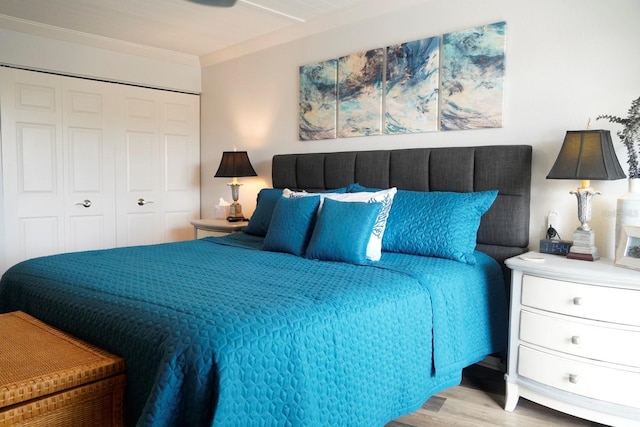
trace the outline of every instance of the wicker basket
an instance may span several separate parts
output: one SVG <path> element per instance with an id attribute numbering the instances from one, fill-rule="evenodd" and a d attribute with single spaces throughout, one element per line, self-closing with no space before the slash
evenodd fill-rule
<path id="1" fill-rule="evenodd" d="M 123 359 L 65 334 L 22 312 L 0 314 L 0 330 L 3 334 L 0 343 L 0 426 L 123 426 L 124 412 L 125 364 Z"/>

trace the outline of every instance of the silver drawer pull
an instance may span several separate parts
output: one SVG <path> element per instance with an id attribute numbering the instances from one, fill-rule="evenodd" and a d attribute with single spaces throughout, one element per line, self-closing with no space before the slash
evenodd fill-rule
<path id="1" fill-rule="evenodd" d="M 92 202 L 90 200 L 86 199 L 82 202 L 76 203 L 76 206 L 82 206 L 86 208 L 89 208 L 91 206 Z"/>
<path id="2" fill-rule="evenodd" d="M 578 375 L 574 374 L 570 374 L 569 377 L 569 382 L 574 383 L 572 384 L 577 384 L 578 382 Z"/>
<path id="3" fill-rule="evenodd" d="M 574 297 L 573 300 L 573 304 L 578 306 L 583 304 L 583 299 L 580 297 Z"/>
<path id="4" fill-rule="evenodd" d="M 581 339 L 580 336 L 572 336 L 571 339 L 571 343 L 575 345 L 579 345 L 581 343 Z"/>
<path id="5" fill-rule="evenodd" d="M 146 201 L 142 198 L 141 198 L 137 200 L 137 204 L 140 206 L 144 206 L 146 204 L 155 203 L 152 201 Z"/>

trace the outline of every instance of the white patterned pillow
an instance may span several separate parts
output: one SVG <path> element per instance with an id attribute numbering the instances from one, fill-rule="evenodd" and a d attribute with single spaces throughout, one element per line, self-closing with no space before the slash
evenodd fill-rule
<path id="1" fill-rule="evenodd" d="M 379 261 L 381 257 L 382 241 L 393 200 L 398 188 L 393 187 L 389 189 L 375 192 L 343 193 L 345 194 L 321 194 L 321 207 L 323 198 L 329 198 L 337 201 L 354 202 L 382 203 L 382 207 L 376 219 L 367 247 L 367 259 L 371 261 Z"/>
<path id="2" fill-rule="evenodd" d="M 297 198 L 315 196 L 328 196 L 340 194 L 346 194 L 339 192 L 319 192 L 311 193 L 304 190 L 300 191 L 295 191 L 287 188 L 283 188 L 282 193 L 283 197 L 290 198 Z"/>
<path id="3" fill-rule="evenodd" d="M 282 193 L 283 197 L 290 198 L 299 198 L 309 196 L 314 196 L 319 195 L 316 193 L 309 193 L 305 191 L 295 191 L 288 189 L 290 188 L 285 188 Z"/>

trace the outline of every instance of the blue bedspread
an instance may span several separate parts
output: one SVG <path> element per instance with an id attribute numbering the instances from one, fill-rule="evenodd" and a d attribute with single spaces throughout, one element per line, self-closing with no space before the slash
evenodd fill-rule
<path id="1" fill-rule="evenodd" d="M 25 261 L 9 269 L 0 282 L 0 312 L 23 310 L 46 322 L 125 358 L 127 365 L 127 407 L 129 424 L 141 426 L 319 426 L 340 425 L 372 427 L 417 409 L 431 394 L 458 383 L 462 368 L 506 347 L 507 308 L 502 275 L 496 262 L 478 252 L 476 267 L 442 259 L 387 253 L 373 266 L 314 261 L 286 254 L 259 251 L 261 240 L 240 234 L 235 237 L 213 238 L 177 243 L 58 255 Z"/>

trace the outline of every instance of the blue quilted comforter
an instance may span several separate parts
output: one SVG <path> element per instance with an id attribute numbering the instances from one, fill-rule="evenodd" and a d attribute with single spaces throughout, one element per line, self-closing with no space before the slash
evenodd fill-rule
<path id="1" fill-rule="evenodd" d="M 23 310 L 54 326 L 124 357 L 127 364 L 127 412 L 130 426 L 319 426 L 340 425 L 372 427 L 417 409 L 433 393 L 459 383 L 462 368 L 506 347 L 507 308 L 502 274 L 495 261 L 478 252 L 476 267 L 443 259 L 388 253 L 373 267 L 307 260 L 293 255 L 260 251 L 261 240 L 240 234 L 233 237 L 213 238 L 184 242 L 57 255 L 25 261 L 7 270 L 0 283 L 0 312 Z"/>

